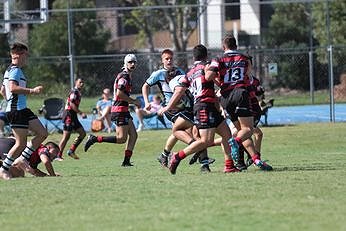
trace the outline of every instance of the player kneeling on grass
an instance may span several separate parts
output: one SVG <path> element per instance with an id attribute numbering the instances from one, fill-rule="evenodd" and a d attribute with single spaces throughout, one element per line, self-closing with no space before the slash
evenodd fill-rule
<path id="1" fill-rule="evenodd" d="M 60 176 L 54 170 L 53 166 L 51 162 L 56 158 L 59 152 L 59 147 L 56 143 L 52 142 L 47 142 L 45 145 L 41 144 L 37 150 L 32 154 L 29 160 L 30 169 L 29 172 L 33 175 L 38 177 L 49 176 Z M 15 139 L 12 137 L 8 138 L 0 138 L 0 148 L 2 151 L 0 154 L 1 159 L 0 162 L 6 158 L 6 153 L 12 148 L 15 143 Z M 11 177 L 24 177 L 25 173 L 21 164 L 16 159 L 13 164 L 10 168 L 9 172 L 11 175 Z M 43 163 L 48 173 L 43 172 L 38 169 L 38 164 L 42 162 Z"/>

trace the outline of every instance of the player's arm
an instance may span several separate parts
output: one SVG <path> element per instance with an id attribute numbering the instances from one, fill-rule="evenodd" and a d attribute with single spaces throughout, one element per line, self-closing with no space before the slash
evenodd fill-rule
<path id="1" fill-rule="evenodd" d="M 73 102 L 73 100 L 71 100 L 71 102 L 69 104 L 71 109 L 76 112 L 76 113 L 81 115 L 83 117 L 81 118 L 85 118 L 87 117 L 85 113 L 81 111 L 77 105 Z"/>
<path id="2" fill-rule="evenodd" d="M 151 105 L 149 101 L 150 86 L 149 84 L 145 82 L 142 87 L 142 93 L 145 104 L 145 105 L 144 109 L 150 111 L 151 107 Z"/>
<path id="3" fill-rule="evenodd" d="M 4 98 L 6 99 L 6 93 L 4 85 L 2 85 L 1 88 L 0 93 L 3 97 Z"/>
<path id="4" fill-rule="evenodd" d="M 121 98 L 122 100 L 126 101 L 131 104 L 135 104 L 138 107 L 142 106 L 141 105 L 139 101 L 140 100 L 134 99 L 130 97 L 123 91 L 119 89 L 117 89 L 116 93 L 117 97 Z"/>
<path id="5" fill-rule="evenodd" d="M 50 160 L 48 156 L 44 154 L 41 154 L 40 157 L 41 161 L 45 167 L 48 173 L 49 174 L 43 173 L 46 175 L 52 176 L 56 176 L 55 171 L 54 173 L 54 169 Z M 37 169 L 39 171 L 42 173 L 41 171 Z"/>
<path id="6" fill-rule="evenodd" d="M 16 94 L 37 94 L 41 93 L 41 92 L 43 88 L 42 86 L 38 86 L 34 88 L 28 88 L 22 87 L 18 85 L 17 81 L 13 80 L 11 81 L 10 79 L 9 84 L 9 89 L 11 93 Z"/>
<path id="7" fill-rule="evenodd" d="M 158 112 L 158 114 L 161 115 L 165 112 L 169 110 L 174 109 L 175 107 L 179 102 L 182 96 L 184 95 L 187 88 L 183 86 L 177 86 L 174 88 L 174 92 L 166 107 L 161 108 Z"/>

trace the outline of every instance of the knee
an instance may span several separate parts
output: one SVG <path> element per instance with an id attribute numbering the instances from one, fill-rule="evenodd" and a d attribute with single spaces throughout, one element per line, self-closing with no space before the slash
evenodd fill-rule
<path id="1" fill-rule="evenodd" d="M 117 137 L 117 143 L 121 144 L 125 143 L 127 139 L 126 138 L 125 136 L 121 136 Z"/>

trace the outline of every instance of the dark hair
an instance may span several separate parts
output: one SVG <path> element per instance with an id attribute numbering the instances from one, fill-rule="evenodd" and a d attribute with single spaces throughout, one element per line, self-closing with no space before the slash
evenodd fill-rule
<path id="1" fill-rule="evenodd" d="M 161 56 L 164 54 L 168 54 L 173 56 L 173 51 L 169 49 L 165 49 L 161 52 Z"/>
<path id="2" fill-rule="evenodd" d="M 27 45 L 23 44 L 25 43 L 16 42 L 14 43 L 10 46 L 10 50 L 11 52 L 15 52 L 28 51 L 28 49 Z"/>
<path id="3" fill-rule="evenodd" d="M 200 44 L 198 45 L 196 45 L 193 49 L 193 56 L 195 61 L 200 61 L 206 59 L 208 54 L 207 48 L 204 45 Z"/>
<path id="4" fill-rule="evenodd" d="M 226 48 L 231 49 L 236 49 L 237 47 L 237 45 L 235 37 L 232 35 L 226 35 L 223 40 L 223 44 Z"/>
<path id="5" fill-rule="evenodd" d="M 49 145 L 59 150 L 57 151 L 61 151 L 60 150 L 59 146 L 54 142 L 50 141 L 46 143 L 45 146 L 48 146 Z"/>

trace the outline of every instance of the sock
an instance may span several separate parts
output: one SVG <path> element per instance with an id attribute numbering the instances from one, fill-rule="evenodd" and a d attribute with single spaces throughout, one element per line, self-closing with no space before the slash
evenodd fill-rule
<path id="1" fill-rule="evenodd" d="M 130 150 L 125 150 L 125 154 L 124 152 L 125 156 L 126 157 L 130 158 L 131 157 L 133 152 Z"/>
<path id="2" fill-rule="evenodd" d="M 165 148 L 161 154 L 163 156 L 168 157 L 170 153 L 170 151 L 167 151 Z"/>
<path id="3" fill-rule="evenodd" d="M 74 141 L 70 148 L 70 150 L 74 152 L 79 145 L 82 141 L 84 139 L 82 139 L 78 137 L 74 140 Z"/>
<path id="4" fill-rule="evenodd" d="M 234 168 L 233 160 L 229 159 L 227 160 L 225 160 L 225 166 L 227 169 L 231 169 Z"/>
<path id="5" fill-rule="evenodd" d="M 207 160 L 209 159 L 207 149 L 203 149 L 203 150 L 198 153 L 200 153 L 199 158 L 199 162 L 201 163 L 205 160 L 209 161 Z"/>
<path id="6" fill-rule="evenodd" d="M 27 146 L 26 147 L 22 153 L 21 155 L 28 161 L 29 161 L 32 154 L 35 150 L 34 150 L 31 148 Z"/>
<path id="7" fill-rule="evenodd" d="M 185 152 L 182 150 L 180 151 L 179 151 L 177 155 L 178 155 L 178 156 L 181 160 L 185 158 L 186 156 Z"/>
<path id="8" fill-rule="evenodd" d="M 258 164 L 258 162 L 262 161 L 260 159 L 260 155 L 257 153 L 251 157 L 254 163 L 257 164 Z"/>
<path id="9" fill-rule="evenodd" d="M 242 145 L 242 141 L 240 137 L 236 137 L 235 139 L 237 142 L 240 147 Z"/>
<path id="10" fill-rule="evenodd" d="M 117 141 L 116 136 L 109 136 L 105 137 L 101 136 L 97 136 L 97 142 L 102 143 L 102 142 L 111 143 L 117 143 Z"/>
<path id="11" fill-rule="evenodd" d="M 9 171 L 9 170 L 12 165 L 14 161 L 15 160 L 10 157 L 8 155 L 5 160 L 3 162 L 2 166 L 1 166 L 4 170 Z"/>

